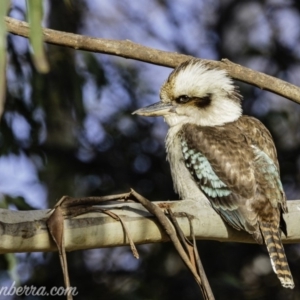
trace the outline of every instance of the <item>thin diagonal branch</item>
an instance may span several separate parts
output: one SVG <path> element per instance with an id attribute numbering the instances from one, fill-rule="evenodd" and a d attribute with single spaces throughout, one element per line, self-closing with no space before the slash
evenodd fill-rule
<path id="1" fill-rule="evenodd" d="M 48 43 L 73 48 L 77 50 L 82 50 L 101 53 L 123 57 L 163 66 L 174 68 L 184 61 L 192 57 L 172 52 L 163 51 L 143 46 L 128 40 L 112 40 L 97 38 L 75 34 L 43 28 L 43 33 L 44 41 Z M 224 58 L 222 61 L 208 61 L 212 66 L 221 68 L 226 70 L 231 77 L 238 80 L 258 87 L 265 90 L 270 91 L 300 104 L 300 88 L 277 78 L 261 73 L 231 62 Z M 29 34 L 29 28 L 28 23 L 7 17 L 5 19 L 8 32 L 28 38 Z"/>

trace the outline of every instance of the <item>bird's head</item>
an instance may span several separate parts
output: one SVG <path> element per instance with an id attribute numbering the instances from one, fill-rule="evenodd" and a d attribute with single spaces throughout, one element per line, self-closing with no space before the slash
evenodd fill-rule
<path id="1" fill-rule="evenodd" d="M 237 120 L 242 115 L 241 101 L 241 97 L 233 83 L 232 79 L 227 75 L 226 71 L 212 67 L 198 59 L 191 59 L 178 66 L 169 76 L 167 80 L 162 86 L 160 94 L 161 101 L 135 111 L 134 114 L 146 116 L 163 116 L 170 127 L 171 126 L 182 125 L 186 123 L 191 123 L 203 126 L 216 126 Z"/>

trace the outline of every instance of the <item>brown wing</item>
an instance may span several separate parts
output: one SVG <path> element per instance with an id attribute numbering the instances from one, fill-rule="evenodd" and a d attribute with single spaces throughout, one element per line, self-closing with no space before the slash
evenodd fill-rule
<path id="1" fill-rule="evenodd" d="M 257 145 L 257 147 L 266 153 L 273 161 L 276 165 L 279 171 L 279 166 L 277 156 L 277 152 L 271 135 L 267 128 L 257 119 L 249 116 L 241 116 L 236 122 L 236 126 L 243 132 L 244 132 L 251 141 L 252 144 Z"/>
<path id="2" fill-rule="evenodd" d="M 258 120 L 252 117 L 247 116 L 243 116 L 235 123 L 242 131 L 247 133 L 247 136 L 250 140 L 253 145 L 257 146 L 257 148 L 261 150 L 269 156 L 276 166 L 278 174 L 278 178 L 280 183 L 279 185 L 279 189 L 281 193 L 275 200 L 274 195 L 277 194 L 273 191 L 264 191 L 264 193 L 269 193 L 269 199 L 273 206 L 276 207 L 279 205 L 283 212 L 287 212 L 286 198 L 283 190 L 281 184 L 279 176 L 279 165 L 277 157 L 277 152 L 271 135 L 267 128 Z M 261 176 L 261 172 L 257 172 L 256 176 Z M 261 183 L 266 179 L 261 178 Z"/>
<path id="3" fill-rule="evenodd" d="M 213 127 L 203 127 L 187 124 L 183 126 L 181 137 L 186 165 L 192 174 L 198 185 L 210 201 L 213 207 L 222 217 L 227 222 L 236 229 L 243 229 L 253 234 L 257 229 L 257 212 L 251 211 L 250 202 L 255 197 L 256 187 L 256 183 L 253 165 L 254 154 L 251 148 L 250 142 L 240 129 L 234 122 L 223 126 Z M 188 154 L 194 152 L 194 156 Z"/>
<path id="4" fill-rule="evenodd" d="M 258 230 L 258 220 L 265 221 L 279 223 L 280 213 L 278 209 L 278 203 L 285 212 L 285 198 L 280 180 L 276 151 L 270 133 L 258 120 L 250 117 L 243 116 L 238 121 L 215 127 L 203 127 L 187 124 L 182 128 L 182 142 L 186 144 L 186 148 L 202 154 L 202 174 L 199 175 L 199 167 L 195 161 L 195 155 L 186 156 L 186 164 L 193 175 L 199 186 L 209 199 L 216 211 L 230 224 L 236 228 L 245 230 L 251 233 L 257 232 L 257 238 L 260 242 Z M 206 159 L 208 163 L 203 163 Z M 211 167 L 212 171 L 207 166 Z"/>

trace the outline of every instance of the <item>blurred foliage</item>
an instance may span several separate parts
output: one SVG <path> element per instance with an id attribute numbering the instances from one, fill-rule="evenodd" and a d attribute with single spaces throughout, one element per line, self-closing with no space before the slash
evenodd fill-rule
<path id="1" fill-rule="evenodd" d="M 7 42 L 8 61 L 6 102 L 0 130 L 0 188 L 4 205 L 20 209 L 51 207 L 63 195 L 81 196 L 114 194 L 127 191 L 132 187 L 148 198 L 154 200 L 178 199 L 174 193 L 168 164 L 165 159 L 164 140 L 167 128 L 162 120 L 132 116 L 131 112 L 140 107 L 157 101 L 159 88 L 169 73 L 169 69 L 106 55 L 83 52 L 51 45 L 45 45 L 50 67 L 49 73 L 41 74 L 36 71 L 27 39 L 8 35 Z M 174 1 L 168 0 L 138 1 L 133 5 L 120 1 L 70 1 L 52 0 L 44 3 L 44 25 L 52 29 L 113 39 L 129 39 L 144 45 L 210 59 L 225 58 L 298 85 L 300 80 L 300 6 L 297 0 L 211 1 Z M 178 258 L 172 246 L 167 243 L 139 246 L 141 260 L 135 261 L 127 247 L 73 252 L 67 255 L 72 286 L 78 287 L 79 293 L 76 299 L 199 299 L 201 295 L 192 277 Z M 292 291 L 283 289 L 273 273 L 264 246 L 199 241 L 199 250 L 210 282 L 217 299 L 300 299 L 300 250 L 298 245 L 287 245 L 286 250 L 297 287 Z M 300 199 L 300 106 L 273 94 L 239 83 L 244 99 L 244 113 L 260 118 L 272 132 L 278 151 L 284 188 L 289 199 Z M 50 287 L 63 285 L 58 254 L 17 254 L 18 263 L 15 268 L 21 284 Z M 25 1 L 11 1 L 10 16 L 24 20 L 26 13 Z M 9 284 L 8 262 L 3 256 L 0 261 L 0 285 Z"/>

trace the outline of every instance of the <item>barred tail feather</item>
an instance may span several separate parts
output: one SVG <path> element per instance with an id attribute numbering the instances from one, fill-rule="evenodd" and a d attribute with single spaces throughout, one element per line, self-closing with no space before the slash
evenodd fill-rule
<path id="1" fill-rule="evenodd" d="M 283 287 L 288 288 L 294 288 L 294 283 L 292 275 L 288 264 L 283 246 L 281 240 L 278 228 L 268 223 L 260 223 L 260 227 L 270 258 L 273 269 L 280 281 Z"/>

